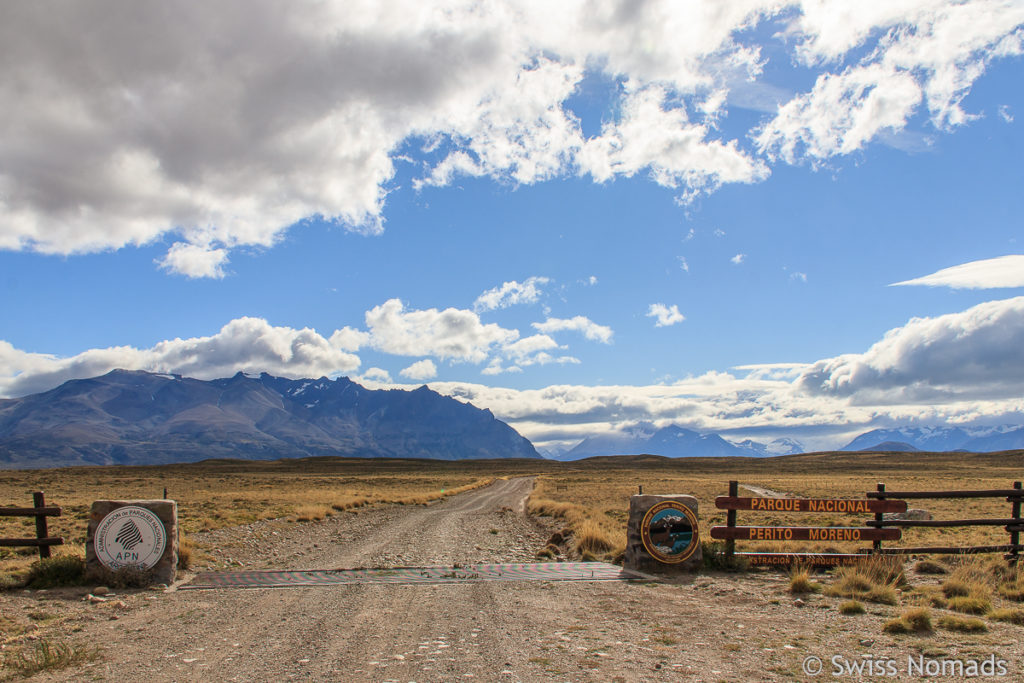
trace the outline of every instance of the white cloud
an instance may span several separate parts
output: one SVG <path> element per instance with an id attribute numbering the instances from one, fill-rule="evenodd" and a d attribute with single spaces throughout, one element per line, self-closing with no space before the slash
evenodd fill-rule
<path id="1" fill-rule="evenodd" d="M 666 306 L 664 303 L 656 303 L 650 305 L 647 317 L 656 317 L 655 327 L 664 327 L 673 325 L 681 322 L 686 319 L 680 312 L 677 305 Z"/>
<path id="2" fill-rule="evenodd" d="M 942 128 L 960 125 L 973 118 L 961 108 L 961 101 L 992 59 L 1024 53 L 1024 39 L 1019 28 L 1024 19 L 1024 5 L 1000 0 L 970 0 L 963 2 L 936 2 L 925 0 L 840 5 L 819 1 L 801 3 L 801 10 L 792 20 L 791 33 L 800 39 L 797 49 L 806 64 L 814 66 L 838 62 L 852 50 L 871 45 L 871 35 L 880 36 L 861 61 L 840 72 L 820 73 L 811 92 L 797 96 L 779 108 L 776 117 L 761 128 L 755 139 L 760 151 L 792 161 L 804 158 L 815 160 L 856 151 L 886 131 L 901 131 L 922 102 L 926 103 L 933 125 Z"/>
<path id="3" fill-rule="evenodd" d="M 610 327 L 597 324 L 584 316 L 575 316 L 570 319 L 549 318 L 541 323 L 532 323 L 532 326 L 542 333 L 553 333 L 561 331 L 576 331 L 581 333 L 589 340 L 609 344 L 614 333 Z"/>
<path id="4" fill-rule="evenodd" d="M 802 272 L 794 272 L 790 274 L 790 279 L 796 281 L 803 283 L 807 283 L 807 275 Z"/>
<path id="5" fill-rule="evenodd" d="M 361 374 L 360 380 L 376 383 L 385 384 L 390 384 L 392 380 L 390 373 L 382 368 L 376 367 L 371 367 Z"/>
<path id="6" fill-rule="evenodd" d="M 346 326 L 332 333 L 329 340 L 331 345 L 343 351 L 355 352 L 361 348 L 367 346 L 370 342 L 370 335 L 366 332 Z"/>
<path id="7" fill-rule="evenodd" d="M 965 399 L 1019 397 L 1024 375 L 1024 297 L 983 303 L 961 312 L 930 318 L 913 318 L 904 326 L 890 330 L 883 338 L 864 353 L 844 355 L 819 361 L 805 371 L 798 382 L 800 387 L 811 393 L 855 398 L 859 401 L 924 403 Z"/>
<path id="8" fill-rule="evenodd" d="M 681 256 L 677 257 L 680 264 L 680 268 L 685 272 L 689 272 L 689 267 L 687 259 Z"/>
<path id="9" fill-rule="evenodd" d="M 519 338 L 518 331 L 501 327 L 495 324 L 482 324 L 476 313 L 468 310 L 449 308 L 442 311 L 433 308 L 424 310 L 406 310 L 400 299 L 391 299 L 365 313 L 365 318 L 370 336 L 370 346 L 377 350 L 396 355 L 413 356 L 432 356 L 442 360 L 450 360 L 474 363 L 482 363 L 488 358 L 493 347 L 508 344 Z"/>
<path id="10" fill-rule="evenodd" d="M 1003 121 L 1007 123 L 1011 123 L 1014 121 L 1014 117 L 1009 106 L 1004 104 L 998 107 L 998 113 L 1000 117 Z"/>
<path id="11" fill-rule="evenodd" d="M 409 379 L 421 381 L 431 379 L 437 376 L 437 366 L 429 359 L 425 359 L 415 363 L 399 372 L 400 375 Z"/>
<path id="12" fill-rule="evenodd" d="M 531 304 L 536 302 L 542 293 L 541 287 L 549 283 L 549 278 L 533 276 L 522 283 L 515 281 L 505 282 L 501 286 L 488 290 L 480 295 L 474 303 L 474 310 L 478 312 L 499 309 L 519 304 Z"/>
<path id="13" fill-rule="evenodd" d="M 729 260 L 735 265 L 740 265 L 745 261 L 746 255 L 741 253 L 738 253 Z"/>
<path id="14" fill-rule="evenodd" d="M 228 261 L 227 250 L 222 248 L 214 248 L 207 244 L 191 244 L 178 242 L 172 245 L 165 256 L 159 263 L 163 268 L 171 272 L 183 275 L 191 279 L 202 278 L 222 279 L 225 275 L 223 267 Z"/>
<path id="15" fill-rule="evenodd" d="M 1024 255 L 1007 255 L 1000 257 L 970 262 L 943 269 L 926 276 L 895 283 L 889 286 L 904 286 L 917 285 L 933 287 L 949 287 L 955 289 L 981 289 L 1015 287 L 1024 287 Z"/>
<path id="16" fill-rule="evenodd" d="M 888 132 L 901 132 L 917 108 L 925 106 L 935 127 L 948 128 L 971 120 L 960 104 L 992 60 L 1024 53 L 1024 5 L 1006 0 L 919 0 L 839 4 L 817 0 L 628 3 L 571 1 L 562 3 L 383 0 L 374 2 L 252 0 L 242 3 L 120 3 L 99 0 L 62 6 L 58 22 L 46 3 L 17 3 L 5 8 L 0 27 L 0 203 L 0 248 L 66 254 L 107 250 L 168 239 L 173 243 L 161 266 L 190 277 L 222 277 L 231 251 L 245 245 L 274 246 L 290 227 L 315 216 L 367 234 L 383 230 L 386 199 L 400 154 L 423 169 L 413 186 L 445 185 L 460 175 L 487 176 L 516 185 L 588 173 L 597 181 L 643 173 L 680 192 L 683 201 L 727 183 L 754 183 L 770 173 L 761 154 L 793 160 L 849 153 Z M 717 125 L 732 100 L 750 99 L 748 91 L 779 91 L 760 77 L 766 59 L 759 47 L 746 44 L 752 28 L 769 18 L 790 23 L 786 30 L 769 40 L 797 59 L 819 76 L 813 90 L 790 97 L 760 131 L 752 151 L 745 130 L 726 135 Z M 567 104 L 589 69 L 623 84 L 601 134 L 588 140 Z M 407 143 L 446 152 L 440 162 L 407 149 Z"/>
<path id="17" fill-rule="evenodd" d="M 315 377 L 350 372 L 360 367 L 360 359 L 355 355 L 341 351 L 314 330 L 272 326 L 264 319 L 244 317 L 229 322 L 217 333 L 211 336 L 163 341 L 146 350 L 125 346 L 91 349 L 68 358 L 20 351 L 7 342 L 0 340 L 0 395 L 17 396 L 48 390 L 68 380 L 98 376 L 117 368 L 179 374 L 202 379 L 211 379 L 230 376 L 238 372 L 262 372 L 294 378 Z"/>
<path id="18" fill-rule="evenodd" d="M 723 183 L 740 182 L 748 183 L 760 181 L 767 177 L 769 169 L 761 162 L 751 158 L 739 149 L 734 141 L 727 143 L 706 139 L 710 131 L 707 125 L 690 123 L 684 108 L 666 106 L 667 93 L 663 88 L 652 86 L 633 91 L 626 96 L 621 120 L 605 125 L 601 135 L 586 142 L 579 156 L 580 169 L 601 183 L 619 174 L 629 177 L 644 169 L 649 169 L 652 177 L 659 184 L 671 188 L 684 187 L 688 197 L 699 191 L 712 191 Z"/>

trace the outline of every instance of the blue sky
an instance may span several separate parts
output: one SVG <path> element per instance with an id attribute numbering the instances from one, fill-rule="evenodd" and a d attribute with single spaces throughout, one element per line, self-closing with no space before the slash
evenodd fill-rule
<path id="1" fill-rule="evenodd" d="M 878 426 L 1021 424 L 1024 411 L 1024 248 L 1018 241 L 1022 208 L 1024 6 L 1020 2 L 790 3 L 566 3 L 556 11 L 526 2 L 412 4 L 398 1 L 280 6 L 262 1 L 211 9 L 184 4 L 169 18 L 144 7 L 115 12 L 99 1 L 70 6 L 59 16 L 35 4 L 0 8 L 0 95 L 8 105 L 0 115 L 0 396 L 20 396 L 122 366 L 212 379 L 242 370 L 298 377 L 347 375 L 372 387 L 421 384 L 490 409 L 544 448 L 566 447 L 589 435 L 676 423 L 736 439 L 794 437 L 810 448 L 838 447 L 855 434 Z"/>

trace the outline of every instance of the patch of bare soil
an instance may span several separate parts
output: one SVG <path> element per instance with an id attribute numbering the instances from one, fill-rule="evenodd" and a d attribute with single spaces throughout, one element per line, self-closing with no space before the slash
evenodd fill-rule
<path id="1" fill-rule="evenodd" d="M 18 624 L 36 623 L 37 629 L 8 637 L 7 648 L 32 636 L 101 647 L 97 661 L 36 675 L 32 681 L 192 681 L 748 681 L 809 680 L 801 668 L 806 657 L 819 657 L 823 668 L 817 679 L 837 680 L 835 665 L 891 658 L 899 664 L 896 679 L 918 680 L 906 661 L 980 660 L 993 654 L 1007 662 L 1008 680 L 1021 679 L 1024 669 L 1020 627 L 989 622 L 989 633 L 970 635 L 939 631 L 929 637 L 883 635 L 882 623 L 899 613 L 895 607 L 869 605 L 866 615 L 843 616 L 835 609 L 841 600 L 812 594 L 795 603 L 783 573 L 753 572 L 740 574 L 708 573 L 653 583 L 488 582 L 435 585 L 355 585 L 285 589 L 131 591 L 96 603 L 74 590 L 0 593 L 0 613 Z M 533 483 L 521 477 L 427 506 L 387 507 L 348 513 L 317 523 L 266 522 L 199 535 L 214 568 L 301 569 L 530 561 L 552 531 L 527 517 L 522 504 Z"/>

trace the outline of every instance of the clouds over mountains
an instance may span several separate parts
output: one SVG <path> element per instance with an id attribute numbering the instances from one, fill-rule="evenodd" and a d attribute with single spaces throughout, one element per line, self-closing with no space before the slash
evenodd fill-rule
<path id="1" fill-rule="evenodd" d="M 959 313 L 915 319 L 891 331 L 863 353 L 848 354 L 811 363 L 740 367 L 729 373 L 712 372 L 671 383 L 642 386 L 552 386 L 531 391 L 460 382 L 431 382 L 434 389 L 489 409 L 538 443 L 578 440 L 589 434 L 604 433 L 644 420 L 659 424 L 681 423 L 717 431 L 785 430 L 829 434 L 877 423 L 877 419 L 967 422 L 1024 414 L 1019 388 L 1024 379 L 1024 296 L 980 304 Z M 204 379 L 228 376 L 238 371 L 265 371 L 290 378 L 345 374 L 358 376 L 360 349 L 373 349 L 397 356 L 425 356 L 400 372 L 404 378 L 420 381 L 435 378 L 439 372 L 434 360 L 477 364 L 485 375 L 547 363 L 578 362 L 552 334 L 578 331 L 598 343 L 605 341 L 603 328 L 582 316 L 534 324 L 540 333 L 523 337 L 518 331 L 483 322 L 471 310 L 407 310 L 400 300 L 390 300 L 366 313 L 367 331 L 345 327 L 327 336 L 310 329 L 278 327 L 258 318 L 234 319 L 212 336 L 163 341 L 148 349 L 121 347 L 88 350 L 70 358 L 28 353 L 0 341 L 0 393 L 11 397 L 46 390 L 70 378 L 96 376 L 115 368 L 177 373 Z M 371 367 L 362 379 L 389 382 L 388 373 Z"/>
<path id="2" fill-rule="evenodd" d="M 0 248 L 65 254 L 113 249 L 165 239 L 172 243 L 160 266 L 189 277 L 224 277 L 232 249 L 247 245 L 272 246 L 295 223 L 316 215 L 361 232 L 382 231 L 397 163 L 413 163 L 415 186 L 446 185 L 461 176 L 484 176 L 521 185 L 574 175 L 599 181 L 643 173 L 687 200 L 725 184 L 759 182 L 776 162 L 818 161 L 858 150 L 884 133 L 902 130 L 920 112 L 939 130 L 961 125 L 975 115 L 962 107 L 964 96 L 993 60 L 1022 53 L 1024 7 L 1009 0 L 919 1 L 838 7 L 815 2 L 754 0 L 714 3 L 647 2 L 479 3 L 460 0 L 426 4 L 409 0 L 334 2 L 118 3 L 102 0 L 91 3 L 7 3 L 0 11 L 0 100 Z M 570 100 L 588 74 L 609 81 L 615 114 L 587 136 Z M 751 35 L 759 34 L 817 77 L 809 91 L 793 94 L 763 79 L 767 57 Z M 724 111 L 745 102 L 751 83 L 784 98 L 747 131 L 727 134 L 717 125 Z M 505 292 L 479 305 L 500 305 Z"/>

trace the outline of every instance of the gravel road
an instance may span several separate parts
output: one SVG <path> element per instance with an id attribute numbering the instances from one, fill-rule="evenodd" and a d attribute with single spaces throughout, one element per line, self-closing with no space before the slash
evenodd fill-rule
<path id="1" fill-rule="evenodd" d="M 800 664 L 806 656 L 897 657 L 920 654 L 922 644 L 883 634 L 880 627 L 898 608 L 869 605 L 867 614 L 850 618 L 837 613 L 836 600 L 813 594 L 797 602 L 788 593 L 786 576 L 776 572 L 700 574 L 662 582 L 487 582 L 429 585 L 370 584 L 306 588 L 134 591 L 92 603 L 81 590 L 0 593 L 0 609 L 5 615 L 47 612 L 60 616 L 38 632 L 52 639 L 58 629 L 70 642 L 95 644 L 102 649 L 97 661 L 33 677 L 40 681 L 363 681 L 746 681 L 805 680 Z M 520 477 L 426 506 L 390 506 L 343 514 L 318 523 L 263 522 L 198 536 L 214 560 L 210 568 L 281 569 L 324 569 L 530 561 L 552 533 L 522 510 L 533 481 Z M 940 634 L 931 642 L 951 659 L 992 652 L 1008 660 L 1011 677 L 1024 671 L 1019 627 L 992 622 L 987 635 Z"/>

